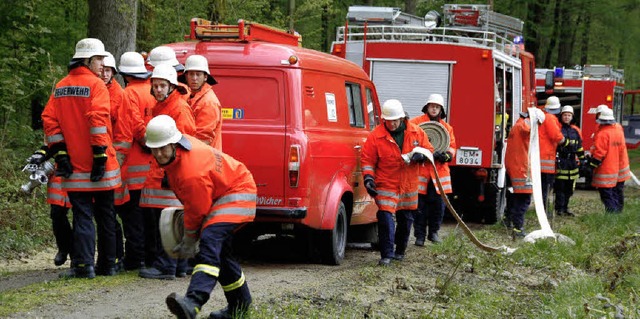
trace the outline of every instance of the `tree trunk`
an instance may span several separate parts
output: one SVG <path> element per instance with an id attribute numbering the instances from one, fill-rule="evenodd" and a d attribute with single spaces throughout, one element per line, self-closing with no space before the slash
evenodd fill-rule
<path id="1" fill-rule="evenodd" d="M 559 23 L 561 8 L 561 1 L 556 1 L 554 9 L 553 29 L 549 44 L 546 53 L 544 61 L 544 66 L 551 67 L 552 63 L 552 58 L 558 39 L 560 31 L 560 23 Z"/>
<path id="2" fill-rule="evenodd" d="M 104 44 L 106 50 L 112 53 L 118 63 L 121 54 L 128 51 L 134 51 L 136 48 L 136 34 L 137 8 L 138 0 L 88 0 L 89 6 L 89 10 L 88 33 L 89 37 L 100 39 Z"/>
<path id="3" fill-rule="evenodd" d="M 571 58 L 572 56 L 573 44 L 575 36 L 575 29 L 578 27 L 574 18 L 573 15 L 574 14 L 570 8 L 575 7 L 573 1 L 564 0 L 560 12 L 561 22 L 559 26 L 558 48 L 557 65 L 569 67 L 572 63 Z"/>
<path id="4" fill-rule="evenodd" d="M 587 64 L 588 62 L 589 40 L 589 36 L 591 24 L 591 11 L 589 10 L 590 2 L 592 1 L 585 1 L 583 8 L 582 15 L 584 20 L 581 38 L 582 38 L 581 42 L 581 46 L 580 65 L 582 66 Z"/>
<path id="5" fill-rule="evenodd" d="M 225 17 L 226 1 L 224 0 L 211 0 L 209 5 L 210 11 L 208 16 L 211 21 L 217 23 L 223 23 Z"/>
<path id="6" fill-rule="evenodd" d="M 545 14 L 545 7 L 547 6 L 548 0 L 541 0 L 539 1 L 535 0 L 529 2 L 529 8 L 528 12 L 533 15 L 525 23 L 525 33 L 528 37 L 525 37 L 525 45 L 528 51 L 532 53 L 536 58 L 536 62 L 539 66 L 542 62 L 540 49 L 541 45 L 542 35 L 539 28 L 548 20 Z"/>
<path id="7" fill-rule="evenodd" d="M 404 12 L 414 15 L 416 14 L 416 0 L 405 0 L 405 7 Z"/>
<path id="8" fill-rule="evenodd" d="M 321 23 L 322 45 L 322 50 L 323 52 L 327 52 L 330 48 L 331 42 L 329 35 L 330 30 L 329 29 L 329 21 L 330 17 L 329 10 L 329 5 L 330 4 L 326 3 L 322 5 Z"/>

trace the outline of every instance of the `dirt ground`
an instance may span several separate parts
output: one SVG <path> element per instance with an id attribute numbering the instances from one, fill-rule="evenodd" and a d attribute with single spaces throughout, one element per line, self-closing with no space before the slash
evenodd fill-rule
<path id="1" fill-rule="evenodd" d="M 387 302 L 388 289 L 412 290 L 419 289 L 421 294 L 434 294 L 435 281 L 445 275 L 448 270 L 438 266 L 444 257 L 430 252 L 430 247 L 415 247 L 411 237 L 406 259 L 400 267 L 401 275 L 386 272 L 375 266 L 380 254 L 365 244 L 352 244 L 348 246 L 344 262 L 338 266 L 312 264 L 299 257 L 302 253 L 297 250 L 288 238 L 273 238 L 255 243 L 250 254 L 241 256 L 243 270 L 247 278 L 255 305 L 275 302 L 281 298 L 289 298 L 296 295 L 311 292 L 319 298 L 345 298 L 352 305 L 365 307 Z M 18 311 L 7 318 L 172 318 L 163 300 L 171 292 L 184 294 L 189 282 L 189 277 L 171 281 L 136 278 L 132 283 L 113 287 L 96 286 L 93 290 L 80 294 L 71 295 L 68 299 L 41 306 L 27 312 Z M 9 275 L 0 276 L 0 293 L 39 282 L 58 280 L 58 274 L 67 269 L 69 263 L 61 267 L 54 267 L 52 260 L 55 252 L 51 249 L 23 259 L 6 262 L 0 261 L 0 273 L 9 272 Z M 220 287 L 216 287 L 209 302 L 205 305 L 199 317 L 204 318 L 211 311 L 224 307 L 226 303 Z M 412 312 L 419 314 L 427 312 L 432 305 L 419 302 L 415 304 L 387 304 L 400 309 L 401 318 Z M 441 231 L 442 237 L 453 231 L 456 225 L 448 220 Z M 360 282 L 363 271 L 372 273 L 373 282 L 365 283 Z M 593 192 L 578 191 L 577 197 L 594 197 Z M 484 226 L 474 224 L 470 227 L 477 229 Z M 421 260 L 417 258 L 429 258 L 428 264 Z M 528 278 L 519 278 L 519 280 L 531 280 Z"/>

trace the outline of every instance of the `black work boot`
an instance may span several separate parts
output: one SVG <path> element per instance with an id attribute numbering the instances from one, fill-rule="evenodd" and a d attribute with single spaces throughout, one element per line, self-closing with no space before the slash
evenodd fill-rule
<path id="1" fill-rule="evenodd" d="M 210 313 L 209 319 L 237 319 L 246 318 L 249 310 L 250 305 L 252 301 L 247 283 L 246 282 L 239 288 L 231 291 L 225 292 L 225 296 L 229 305 L 223 309 L 216 311 Z"/>
<path id="2" fill-rule="evenodd" d="M 68 253 L 63 251 L 59 250 L 56 254 L 54 258 L 54 265 L 56 266 L 60 266 L 64 264 L 67 260 Z"/>
<path id="3" fill-rule="evenodd" d="M 179 296 L 175 293 L 171 293 L 170 295 L 166 297 L 166 303 L 170 311 L 180 319 L 195 319 L 197 315 L 200 310 L 200 306 L 194 301 L 189 298 L 185 297 Z"/>
<path id="4" fill-rule="evenodd" d="M 84 266 L 80 267 L 73 267 L 71 268 L 67 271 L 59 275 L 59 278 L 69 279 L 74 278 L 85 278 L 92 279 L 96 277 L 96 272 L 95 274 L 94 266 Z"/>
<path id="5" fill-rule="evenodd" d="M 434 232 L 435 233 L 429 233 L 427 239 L 431 242 L 435 244 L 440 243 L 441 241 L 439 238 L 438 234 Z"/>

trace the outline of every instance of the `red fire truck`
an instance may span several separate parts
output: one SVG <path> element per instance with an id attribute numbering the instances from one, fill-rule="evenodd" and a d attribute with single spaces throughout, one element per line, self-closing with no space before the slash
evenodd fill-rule
<path id="1" fill-rule="evenodd" d="M 536 91 L 539 105 L 543 105 L 549 96 L 554 95 L 560 99 L 561 105 L 571 105 L 574 109 L 574 119 L 582 131 L 584 148 L 587 152 L 593 143 L 592 136 L 596 129 L 595 114 L 590 114 L 589 110 L 603 104 L 612 108 L 618 123 L 622 123 L 622 118 L 624 94 L 624 74 L 622 70 L 618 70 L 609 65 L 586 65 L 577 69 L 567 69 L 560 67 L 549 69 L 538 68 L 535 72 L 536 76 Z"/>
<path id="2" fill-rule="evenodd" d="M 624 100 L 625 110 L 622 121 L 626 142 L 627 149 L 637 149 L 640 145 L 640 114 L 638 114 L 638 108 L 636 108 L 636 103 L 640 103 L 640 89 L 634 90 L 624 90 Z"/>
<path id="3" fill-rule="evenodd" d="M 447 120 L 454 128 L 458 149 L 451 167 L 454 205 L 468 218 L 492 223 L 501 218 L 505 205 L 504 152 L 507 132 L 522 110 L 535 105 L 534 56 L 524 51 L 521 44 L 523 21 L 494 12 L 486 5 L 454 5 L 446 4 L 443 16 L 433 10 L 423 18 L 403 13 L 396 8 L 353 6 L 349 8 L 346 26 L 338 28 L 335 42 L 332 46 L 332 54 L 348 59 L 363 67 L 375 84 L 380 100 L 399 99 L 411 117 L 419 116 L 429 94 L 438 93 L 444 97 Z M 445 26 L 440 26 L 442 19 Z"/>

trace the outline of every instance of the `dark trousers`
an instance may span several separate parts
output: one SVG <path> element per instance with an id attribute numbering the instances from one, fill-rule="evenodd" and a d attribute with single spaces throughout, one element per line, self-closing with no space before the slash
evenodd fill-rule
<path id="1" fill-rule="evenodd" d="M 441 195 L 436 192 L 432 182 L 428 182 L 427 194 L 419 194 L 419 199 L 418 210 L 414 212 L 414 235 L 417 240 L 425 240 L 427 233 L 427 225 L 429 234 L 437 234 L 440 228 L 443 219 L 445 206 L 443 201 Z"/>
<path id="2" fill-rule="evenodd" d="M 378 210 L 377 214 L 378 224 L 378 235 L 381 257 L 382 258 L 392 258 L 397 254 L 404 254 L 406 250 L 411 228 L 413 223 L 414 210 L 400 210 L 396 211 L 397 227 L 396 227 L 393 214 L 387 211 Z M 394 253 L 394 242 L 395 244 L 395 254 Z"/>
<path id="3" fill-rule="evenodd" d="M 623 209 L 624 203 L 624 182 L 618 182 L 615 187 L 609 188 L 598 188 L 601 200 L 605 207 L 606 212 L 611 213 L 621 213 Z"/>
<path id="4" fill-rule="evenodd" d="M 95 217 L 97 229 L 98 266 L 103 267 L 107 269 L 114 266 L 116 257 L 115 246 L 115 217 L 113 204 L 114 200 L 114 190 L 106 191 L 76 192 L 67 192 L 72 205 L 73 219 L 73 231 L 74 237 L 73 248 L 72 265 L 76 267 L 90 266 L 94 265 L 94 261 L 96 242 L 96 228 L 93 221 Z"/>
<path id="5" fill-rule="evenodd" d="M 522 230 L 524 226 L 524 217 L 527 210 L 530 204 L 531 200 L 531 194 L 517 193 L 508 193 L 507 195 L 509 198 L 509 211 L 508 215 L 514 228 Z"/>
<path id="6" fill-rule="evenodd" d="M 124 245 L 124 253 L 123 264 L 125 269 L 129 270 L 139 268 L 145 261 L 145 222 L 142 208 L 139 205 L 141 190 L 134 190 L 130 192 L 130 201 L 122 205 L 116 206 L 116 212 L 122 221 L 122 228 L 125 240 Z M 119 239 L 122 240 L 122 235 Z"/>
<path id="7" fill-rule="evenodd" d="M 152 267 L 158 253 L 157 249 L 159 240 L 160 242 L 158 223 L 156 219 L 156 213 L 154 209 L 150 208 L 141 208 L 144 221 L 144 249 L 145 253 L 144 256 L 145 266 Z"/>
<path id="8" fill-rule="evenodd" d="M 160 231 L 158 226 L 154 229 L 156 241 L 155 243 L 156 247 L 155 249 L 156 253 L 152 266 L 160 271 L 165 274 L 172 274 L 174 275 L 179 272 L 185 272 L 187 265 L 187 259 L 175 259 L 169 256 L 163 248 L 161 239 L 160 235 Z M 155 216 L 155 221 L 157 226 L 159 224 L 162 208 L 150 208 Z"/>
<path id="9" fill-rule="evenodd" d="M 568 204 L 571 196 L 573 195 L 575 186 L 576 180 L 564 179 L 556 179 L 554 184 L 555 200 L 555 211 L 561 213 L 568 212 Z"/>
<path id="10" fill-rule="evenodd" d="M 251 299 L 250 292 L 240 265 L 233 256 L 232 245 L 233 233 L 240 224 L 228 223 L 218 223 L 206 227 L 202 232 L 199 244 L 199 252 L 195 258 L 196 267 L 194 269 L 186 296 L 202 305 L 207 302 L 214 287 L 219 282 L 222 287 L 229 305 L 229 309 L 235 309 L 239 307 L 244 307 L 251 303 Z"/>
<path id="11" fill-rule="evenodd" d="M 55 238 L 56 244 L 58 251 L 64 254 L 71 253 L 73 250 L 73 233 L 72 228 L 67 215 L 69 209 L 63 206 L 56 205 L 52 204 L 50 207 L 50 216 L 52 224 L 52 230 Z"/>
<path id="12" fill-rule="evenodd" d="M 550 190 L 553 190 L 553 186 L 555 182 L 555 174 L 543 173 L 541 173 L 541 188 L 543 199 L 543 203 L 545 206 L 545 212 L 549 206 L 548 199 L 548 194 Z M 549 216 L 549 212 L 547 212 L 548 217 Z"/>

